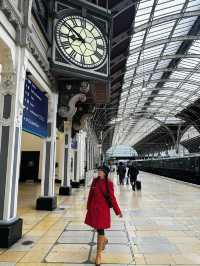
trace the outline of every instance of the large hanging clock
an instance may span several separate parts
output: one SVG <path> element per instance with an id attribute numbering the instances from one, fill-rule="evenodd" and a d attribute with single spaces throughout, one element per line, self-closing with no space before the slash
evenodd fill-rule
<path id="1" fill-rule="evenodd" d="M 89 1 L 81 0 L 55 0 L 54 5 L 53 39 L 51 50 L 52 57 L 50 61 L 51 72 L 56 76 L 60 77 L 62 75 L 69 79 L 85 79 L 100 80 L 105 82 L 109 81 L 110 69 L 110 55 L 111 47 L 112 25 L 112 16 L 110 11 L 108 10 L 93 4 Z"/>
<path id="2" fill-rule="evenodd" d="M 55 35 L 57 46 L 63 57 L 73 64 L 79 67 L 89 69 L 97 69 L 103 65 L 107 57 L 107 41 L 105 36 L 102 32 L 100 28 L 92 21 L 87 18 L 83 17 L 79 15 L 69 15 L 61 18 L 57 23 L 55 27 Z"/>

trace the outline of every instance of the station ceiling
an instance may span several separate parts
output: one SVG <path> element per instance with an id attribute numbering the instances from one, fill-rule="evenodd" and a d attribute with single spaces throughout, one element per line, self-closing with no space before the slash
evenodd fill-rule
<path id="1" fill-rule="evenodd" d="M 133 24 L 133 30 L 123 79 L 123 83 L 117 113 L 110 122 L 114 128 L 114 133 L 112 141 L 112 145 L 125 144 L 139 147 L 149 134 L 157 128 L 161 126 L 169 125 L 172 123 L 178 125 L 185 122 L 192 124 L 193 119 L 191 109 L 200 97 L 200 90 L 199 86 L 200 76 L 200 0 L 143 0 L 137 1 L 136 8 L 136 13 Z"/>
<path id="2" fill-rule="evenodd" d="M 165 128 L 173 124 L 173 127 L 179 128 L 182 124 L 193 125 L 199 132 L 200 102 L 200 90 L 199 86 L 200 76 L 200 0 L 87 0 L 94 4 L 109 9 L 112 14 L 113 20 L 111 56 L 111 69 L 110 102 L 106 104 L 97 104 L 92 118 L 90 122 L 95 131 L 97 136 L 103 143 L 104 152 L 111 146 L 123 144 L 129 145 L 142 151 L 151 136 L 151 142 L 154 143 L 154 139 L 160 138 L 160 127 Z"/>
<path id="3" fill-rule="evenodd" d="M 113 24 L 111 45 L 111 74 L 110 95 L 110 99 L 109 103 L 102 105 L 96 106 L 96 110 L 94 115 L 91 121 L 91 125 L 94 129 L 101 142 L 100 137 L 103 134 L 103 147 L 105 151 L 111 146 L 113 137 L 114 127 L 110 127 L 110 121 L 117 117 L 120 98 L 124 77 L 126 70 L 126 65 L 129 52 L 129 48 L 132 34 L 133 30 L 133 23 L 135 15 L 136 9 L 136 0 L 95 0 L 93 1 L 89 1 L 102 7 L 107 8 L 111 11 L 113 20 Z"/>

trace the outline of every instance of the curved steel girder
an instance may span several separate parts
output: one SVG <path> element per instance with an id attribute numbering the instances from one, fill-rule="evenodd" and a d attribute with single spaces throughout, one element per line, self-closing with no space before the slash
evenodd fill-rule
<path id="1" fill-rule="evenodd" d="M 167 121 L 167 119 L 176 117 L 174 116 L 174 114 L 172 114 L 170 113 L 166 115 L 166 112 L 162 111 L 160 111 L 156 110 L 157 106 L 156 108 L 155 106 L 155 111 L 148 111 L 150 110 L 137 112 L 136 113 L 141 115 L 144 116 L 146 114 L 150 114 L 154 116 L 158 116 L 163 115 L 162 117 L 166 119 L 165 121 Z M 198 121 L 199 119 L 199 113 L 195 112 L 192 110 L 188 109 L 189 114 L 190 113 L 197 118 Z M 196 122 L 190 119 L 187 119 L 191 122 L 195 124 L 196 127 L 198 125 L 195 123 Z M 185 120 L 183 120 L 187 122 L 189 121 Z M 153 109 L 153 105 L 151 108 Z M 167 108 L 166 110 L 168 110 Z M 199 109 L 200 111 L 200 108 Z M 175 114 L 176 115 L 178 114 Z"/>
<path id="2" fill-rule="evenodd" d="M 195 91 L 191 96 L 191 94 L 187 95 L 185 95 L 185 97 L 178 95 L 173 95 L 170 99 L 170 95 L 168 95 L 168 98 L 163 100 L 163 101 L 158 99 L 158 100 L 154 98 L 152 102 L 152 100 L 148 100 L 149 96 L 148 94 L 145 98 L 143 95 L 142 100 L 140 100 L 139 104 L 142 103 L 142 104 L 147 103 L 153 103 L 151 104 L 156 103 L 165 103 L 169 106 L 171 106 L 175 107 L 175 108 L 179 106 L 179 104 L 175 106 L 173 105 L 168 105 L 168 102 L 172 102 L 176 103 L 172 100 L 178 99 L 185 100 L 187 103 L 192 104 L 195 102 L 189 99 L 191 98 L 187 98 L 194 95 L 195 95 Z M 127 106 L 128 104 L 137 103 L 138 101 L 138 99 L 135 99 L 135 101 L 127 102 Z M 162 96 L 167 97 L 167 95 L 158 94 L 157 96 L 156 94 L 156 98 L 162 97 L 164 97 Z M 168 100 L 167 104 L 166 101 L 166 100 Z M 200 98 L 200 93 L 199 96 Z"/>
<path id="3" fill-rule="evenodd" d="M 148 113 L 143 111 L 144 112 L 137 112 L 135 113 L 139 115 L 139 118 L 144 117 L 142 118 L 147 118 L 147 116 L 151 116 L 148 118 L 151 119 L 156 115 L 156 116 L 160 116 L 160 114 L 163 114 L 163 117 L 167 119 L 168 118 L 173 117 L 175 116 L 166 116 L 166 113 L 164 112 L 157 112 L 155 115 L 155 112 L 149 112 L 148 110 Z M 185 121 L 188 122 L 188 119 L 192 125 L 193 124 L 196 127 L 198 128 L 198 124 L 197 126 L 196 121 L 191 120 L 190 116 L 189 118 L 188 116 L 186 121 L 186 118 Z M 193 116 L 197 117 L 198 121 L 199 119 L 199 114 L 191 110 L 189 110 L 187 111 L 193 115 Z M 128 118 L 130 122 L 130 117 L 128 117 Z M 164 124 L 165 124 L 165 122 L 161 122 Z M 128 129 L 130 130 L 132 126 Z M 135 115 L 134 118 L 135 119 L 136 119 Z"/>
<path id="4" fill-rule="evenodd" d="M 103 145 L 104 141 L 108 135 L 110 131 L 114 129 L 115 127 L 115 125 L 113 125 L 107 129 L 104 133 L 102 139 L 102 143 Z"/>
<path id="5" fill-rule="evenodd" d="M 193 72 L 196 73 L 200 73 L 200 69 L 192 68 L 161 68 L 153 70 L 149 70 L 139 73 L 135 74 L 134 77 L 136 80 L 139 77 L 146 75 L 158 73 L 163 72 L 172 72 L 172 71 L 176 72 L 193 73 Z M 129 78 L 133 79 L 133 75 L 127 78 L 124 78 L 124 82 L 129 81 Z M 120 75 L 124 75 L 125 73 L 127 74 L 128 72 L 120 72 Z M 118 75 L 117 79 L 119 77 Z"/>
<path id="6" fill-rule="evenodd" d="M 105 122 L 107 115 L 107 113 L 106 115 L 104 110 L 104 113 L 102 109 L 102 112 L 97 112 L 97 115 L 95 116 L 94 117 L 95 120 L 93 124 L 94 124 L 94 128 L 97 130 L 103 131 L 101 130 L 103 130 L 105 126 Z"/>
<path id="7" fill-rule="evenodd" d="M 148 115 L 154 115 L 155 117 L 155 112 L 150 112 L 148 110 L 146 111 L 140 111 L 135 113 L 134 119 L 138 119 L 137 118 L 138 115 L 140 119 L 142 114 L 143 118 L 145 114 L 146 115 L 147 115 L 147 111 L 148 111 Z M 165 119 L 172 117 L 174 117 L 174 114 L 168 114 L 166 117 L 166 112 L 161 111 L 160 113 L 159 109 L 156 114 L 157 115 L 161 116 L 162 114 Z M 102 119 L 100 118 L 95 121 L 99 121 L 98 125 L 97 125 L 94 127 L 102 128 L 103 130 L 104 124 L 102 124 L 103 119 L 104 120 L 104 116 Z M 190 112 L 193 116 L 197 117 L 198 120 L 199 118 L 198 113 L 195 112 L 191 110 L 188 110 L 188 112 Z M 186 121 L 190 120 L 192 122 L 189 122 L 197 127 L 198 127 L 195 122 L 190 119 L 186 118 L 188 119 Z M 126 119 L 130 121 L 130 116 L 128 116 L 128 117 L 123 120 L 127 120 Z M 186 107 L 181 105 L 178 106 L 180 106 L 184 109 L 186 109 Z M 155 106 L 155 107 L 155 111 L 159 107 Z M 200 109 L 200 108 L 196 106 L 196 107 Z M 162 101 L 159 102 L 163 103 Z M 150 107 L 153 108 L 153 106 Z M 167 107 L 166 110 L 168 110 Z M 172 106 L 174 106 L 173 104 Z M 119 123 L 120 125 L 120 122 Z M 99 126 L 100 124 L 100 127 Z"/>
<path id="8" fill-rule="evenodd" d="M 171 22 L 169 21 L 185 18 L 192 17 L 196 16 L 196 17 L 200 16 L 200 10 L 196 10 L 198 11 L 190 11 L 182 13 L 173 14 L 156 19 L 155 19 L 150 22 L 145 23 L 142 25 L 138 26 L 134 28 L 134 32 L 132 36 L 133 38 L 134 36 L 134 34 L 143 30 L 147 30 L 145 29 L 161 24 L 167 22 Z"/>
<path id="9" fill-rule="evenodd" d="M 187 125 L 185 129 L 181 131 L 180 130 L 179 141 L 180 142 L 182 137 L 192 125 L 190 124 L 188 125 Z"/>
<path id="10" fill-rule="evenodd" d="M 110 131 L 114 129 L 116 127 L 113 125 L 105 131 L 102 143 L 103 145 L 103 143 Z M 137 148 L 134 147 L 134 148 L 138 154 Z M 158 145 L 159 145 L 159 144 L 158 143 Z M 132 147 L 133 147 L 133 146 L 132 145 Z"/>
<path id="11" fill-rule="evenodd" d="M 114 15 L 114 19 L 116 17 L 123 12 L 128 9 L 132 7 L 137 5 L 137 3 L 132 1 L 133 0 L 122 0 L 124 1 L 120 1 L 119 4 L 115 5 L 112 9 L 112 12 L 118 12 Z"/>
<path id="12" fill-rule="evenodd" d="M 151 153 L 158 152 L 162 151 L 163 149 L 166 150 L 166 145 L 169 146 L 171 146 L 169 142 L 164 142 L 166 143 L 153 143 L 153 146 L 152 144 L 148 145 L 149 144 L 143 144 L 139 145 L 141 151 L 142 150 L 144 154 L 145 152 L 145 151 L 147 148 L 149 153 L 149 148 L 151 148 L 151 152 L 150 150 Z M 135 148 L 133 144 L 134 149 L 136 149 L 136 146 Z"/>
<path id="13" fill-rule="evenodd" d="M 102 131 L 104 126 L 104 123 L 102 123 L 104 120 L 104 116 L 103 118 L 102 114 L 99 113 L 97 117 L 96 115 L 95 118 L 93 121 L 93 128 L 97 131 Z"/>
<path id="14" fill-rule="evenodd" d="M 176 141 L 172 132 L 166 124 L 158 119 L 152 116 L 149 116 L 149 114 L 146 114 L 146 116 L 143 116 L 143 118 L 151 120 L 153 120 L 161 126 L 165 128 L 169 134 L 172 139 L 172 141 L 174 144 L 175 146 Z M 114 127 L 119 123 L 117 123 L 114 125 L 111 126 Z M 130 121 L 130 117 L 129 116 L 128 121 Z M 119 124 L 121 123 L 120 121 Z M 135 143 L 134 145 L 136 145 Z M 124 123 L 124 120 L 123 121 Z"/>
<path id="15" fill-rule="evenodd" d="M 150 48 L 158 46 L 164 44 L 174 42 L 183 41 L 196 40 L 200 40 L 200 35 L 192 36 L 194 35 L 187 35 L 183 36 L 180 36 L 168 38 L 161 39 L 153 41 L 154 42 L 145 43 L 145 45 L 138 46 L 137 48 L 131 49 L 130 48 L 129 55 L 130 56 L 138 52 L 143 51 L 144 51 L 145 54 L 145 50 Z"/>
<path id="16" fill-rule="evenodd" d="M 159 91 L 164 93 L 165 91 L 176 92 L 177 90 L 177 88 L 175 87 L 176 88 L 172 87 L 156 87 L 152 88 L 148 88 L 143 94 L 144 96 L 145 92 L 150 92 L 150 93 L 154 92 Z M 183 92 L 184 94 L 185 90 L 180 87 L 180 89 L 178 89 L 179 92 Z M 137 93 L 138 91 L 139 90 L 135 91 L 133 91 L 132 89 L 131 94 L 133 93 Z M 121 99 L 124 99 L 128 96 L 126 95 L 123 97 L 122 95 Z"/>
<path id="17" fill-rule="evenodd" d="M 140 65 L 145 66 L 145 64 L 146 64 L 156 61 L 172 59 L 185 58 L 193 58 L 198 59 L 196 58 L 200 59 L 200 54 L 174 54 L 170 55 L 166 55 L 154 57 L 143 60 L 139 60 L 141 61 L 138 63 L 132 64 L 128 66 L 126 71 L 128 71 L 132 70 L 132 68 L 140 66 Z"/>
<path id="18" fill-rule="evenodd" d="M 170 82 L 177 83 L 179 82 L 182 83 L 186 83 L 197 86 L 198 87 L 200 86 L 200 82 L 198 81 L 187 79 L 172 79 L 168 78 L 170 79 L 157 79 L 148 81 L 148 83 L 156 83 L 156 84 L 161 82 L 165 83 L 169 82 L 168 83 Z M 140 83 L 133 84 L 132 88 L 138 87 L 142 87 L 143 86 L 143 82 L 138 82 Z M 131 87 L 127 87 L 128 89 Z M 163 88 L 165 87 L 160 87 Z"/>
<path id="19" fill-rule="evenodd" d="M 161 121 L 158 119 L 157 120 L 154 116 L 153 120 L 154 120 L 167 130 L 169 134 L 172 139 L 173 144 L 175 145 L 176 141 L 172 132 L 168 126 L 166 126 L 166 124 Z"/>

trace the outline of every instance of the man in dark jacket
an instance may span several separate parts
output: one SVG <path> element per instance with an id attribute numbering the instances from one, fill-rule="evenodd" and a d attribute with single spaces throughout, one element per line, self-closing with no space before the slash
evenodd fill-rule
<path id="1" fill-rule="evenodd" d="M 124 163 L 120 162 L 117 170 L 117 173 L 119 176 L 120 185 L 123 185 L 124 184 L 124 180 L 126 172 L 126 167 L 122 164 Z"/>
<path id="2" fill-rule="evenodd" d="M 128 175 L 130 178 L 130 182 L 132 186 L 132 188 L 135 192 L 135 189 L 137 178 L 138 173 L 139 175 L 139 170 L 137 168 L 134 164 L 133 162 L 132 165 L 129 166 Z"/>

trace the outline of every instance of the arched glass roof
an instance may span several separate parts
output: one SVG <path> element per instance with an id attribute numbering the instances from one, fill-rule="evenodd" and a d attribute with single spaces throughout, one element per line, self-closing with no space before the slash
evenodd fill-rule
<path id="1" fill-rule="evenodd" d="M 198 137 L 200 136 L 200 134 L 193 126 L 189 128 L 183 135 L 181 139 L 181 141 L 184 141 L 189 140 L 193 138 Z"/>
<path id="2" fill-rule="evenodd" d="M 180 123 L 184 122 L 177 118 L 177 114 L 184 110 L 190 105 L 200 98 L 200 0 L 140 0 L 138 3 L 134 26 L 126 68 L 116 123 L 113 140 L 113 145 L 125 143 L 133 146 L 152 130 L 159 126 L 159 123 Z"/>

